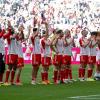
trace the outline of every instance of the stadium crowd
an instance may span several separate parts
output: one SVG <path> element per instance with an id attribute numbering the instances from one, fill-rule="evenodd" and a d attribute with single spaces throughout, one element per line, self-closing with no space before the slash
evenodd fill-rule
<path id="1" fill-rule="evenodd" d="M 56 84 L 73 82 L 72 69 L 71 65 L 72 47 L 79 46 L 80 48 L 80 66 L 78 70 L 79 76 L 79 80 L 82 81 L 88 80 L 92 81 L 93 75 L 94 66 L 97 65 L 96 69 L 95 78 L 96 80 L 100 79 L 100 24 L 100 18 L 99 2 L 94 2 L 90 0 L 85 1 L 77 0 L 42 0 L 1 0 L 0 3 L 0 58 L 0 84 L 4 83 L 4 85 L 8 85 L 12 84 L 21 85 L 20 77 L 22 69 L 23 69 L 24 65 L 24 61 L 23 57 L 22 46 L 26 46 L 28 48 L 27 51 L 28 53 L 32 53 L 32 80 L 31 84 L 36 84 L 38 71 L 41 63 L 42 65 L 42 69 L 41 74 L 42 84 L 49 84 L 50 82 L 48 78 L 48 75 L 49 67 L 52 63 L 54 66 L 53 77 L 53 82 Z M 7 55 L 5 55 L 5 43 L 7 44 L 8 50 Z M 9 66 L 5 72 L 5 68 L 5 64 Z M 3 82 L 3 79 L 4 71 L 5 73 L 5 79 Z M 88 67 L 87 73 L 87 77 L 85 77 L 86 75 L 86 68 Z M 34 50 L 30 50 L 30 46 L 32 46 Z M 18 72 L 15 76 L 16 70 L 18 70 Z M 11 74 L 10 81 L 9 83 L 9 77 Z M 16 81 L 13 80 L 16 76 Z"/>

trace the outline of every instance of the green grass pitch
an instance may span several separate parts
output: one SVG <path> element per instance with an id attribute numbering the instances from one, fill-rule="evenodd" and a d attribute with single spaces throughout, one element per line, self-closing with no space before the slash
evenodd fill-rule
<path id="1" fill-rule="evenodd" d="M 90 99 L 95 100 L 100 100 L 100 81 L 86 82 L 79 82 L 79 81 L 72 83 L 68 84 L 64 84 L 54 85 L 55 84 L 45 85 L 39 84 L 35 85 L 35 86 L 30 84 L 31 82 L 31 69 L 32 69 L 31 65 L 25 65 L 24 69 L 23 69 L 21 77 L 23 84 L 23 86 L 0 86 L 0 100 L 92 100 Z M 78 74 L 77 71 L 78 67 L 77 66 L 79 65 L 73 65 L 73 77 L 77 79 Z M 52 82 L 52 73 L 53 67 L 51 67 L 49 73 L 49 77 Z M 39 82 L 41 81 L 40 72 L 39 70 L 38 81 Z"/>

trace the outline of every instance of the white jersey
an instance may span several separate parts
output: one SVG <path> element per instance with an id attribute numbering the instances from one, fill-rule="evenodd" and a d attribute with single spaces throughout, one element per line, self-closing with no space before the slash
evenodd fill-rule
<path id="1" fill-rule="evenodd" d="M 99 61 L 100 59 L 100 49 L 98 49 L 97 51 L 97 55 L 96 58 L 97 56 L 97 61 Z"/>
<path id="2" fill-rule="evenodd" d="M 31 53 L 36 54 L 41 54 L 41 47 L 40 42 L 40 38 L 41 37 L 37 36 L 33 39 L 31 36 L 31 41 L 33 45 L 33 52 Z"/>
<path id="3" fill-rule="evenodd" d="M 17 51 L 18 57 L 24 58 L 23 57 L 22 45 L 21 41 L 17 41 Z"/>
<path id="4" fill-rule="evenodd" d="M 51 42 L 50 41 L 49 39 L 45 40 L 44 37 L 41 41 L 42 52 L 42 56 L 45 57 L 50 57 L 51 52 L 50 45 L 47 45 Z"/>
<path id="5" fill-rule="evenodd" d="M 3 38 L 1 36 L 0 41 L 0 53 L 5 54 L 5 44 Z"/>
<path id="6" fill-rule="evenodd" d="M 96 50 L 96 46 L 95 46 L 92 48 L 89 47 L 89 56 L 96 56 L 97 51 Z M 96 40 L 93 40 L 91 44 L 94 45 L 96 44 Z"/>
<path id="7" fill-rule="evenodd" d="M 10 42 L 10 44 L 8 44 L 8 54 L 17 54 L 18 50 L 17 52 L 17 40 L 15 39 L 11 39 Z"/>
<path id="8" fill-rule="evenodd" d="M 59 38 L 56 44 L 56 48 L 58 53 L 58 55 L 62 55 L 63 53 L 63 48 L 64 50 L 63 45 L 63 39 L 61 38 L 60 40 Z"/>
<path id="9" fill-rule="evenodd" d="M 82 38 L 84 37 L 80 38 L 79 42 L 80 44 L 80 55 L 88 55 L 89 50 L 89 46 L 83 47 L 83 42 L 88 42 L 88 39 L 86 38 Z"/>
<path id="10" fill-rule="evenodd" d="M 72 54 L 72 46 L 73 48 L 72 43 L 70 45 L 69 43 L 73 40 L 71 38 L 67 39 L 66 37 L 66 40 L 69 45 L 68 46 L 64 46 L 64 55 L 67 55 L 71 56 Z"/>

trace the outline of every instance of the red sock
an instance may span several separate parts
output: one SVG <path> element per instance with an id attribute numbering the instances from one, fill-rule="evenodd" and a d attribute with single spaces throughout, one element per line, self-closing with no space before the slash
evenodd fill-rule
<path id="1" fill-rule="evenodd" d="M 85 76 L 85 68 L 82 68 L 82 78 L 86 77 Z"/>
<path id="2" fill-rule="evenodd" d="M 82 68 L 79 68 L 78 72 L 79 71 L 78 73 L 79 75 L 79 78 L 82 78 Z"/>
<path id="3" fill-rule="evenodd" d="M 18 74 L 16 79 L 16 83 L 19 83 L 20 81 L 20 75 Z"/>
<path id="4" fill-rule="evenodd" d="M 45 72 L 45 80 L 48 80 L 48 72 Z"/>
<path id="5" fill-rule="evenodd" d="M 67 69 L 69 68 L 65 69 L 65 79 L 68 79 L 68 73 L 69 69 Z"/>
<path id="6" fill-rule="evenodd" d="M 6 72 L 6 78 L 5 82 L 8 82 L 9 77 L 10 73 L 10 71 L 8 69 Z"/>
<path id="7" fill-rule="evenodd" d="M 61 74 L 60 76 L 60 71 L 58 71 L 57 81 L 58 80 L 60 80 Z"/>
<path id="8" fill-rule="evenodd" d="M 3 82 L 3 73 L 0 73 L 0 82 Z"/>
<path id="9" fill-rule="evenodd" d="M 9 82 L 13 83 L 15 74 L 15 71 L 12 70 L 11 75 L 11 81 Z"/>
<path id="10" fill-rule="evenodd" d="M 97 66 L 96 71 L 99 72 L 100 72 L 100 64 L 97 64 Z"/>
<path id="11" fill-rule="evenodd" d="M 93 70 L 92 69 L 88 69 L 88 78 L 92 77 Z"/>
<path id="12" fill-rule="evenodd" d="M 45 73 L 43 72 L 41 72 L 41 77 L 43 82 L 45 79 Z"/>
<path id="13" fill-rule="evenodd" d="M 60 79 L 63 83 L 64 75 L 64 70 L 61 70 L 60 73 Z"/>
<path id="14" fill-rule="evenodd" d="M 70 79 L 72 79 L 72 69 L 69 69 L 68 74 Z"/>
<path id="15" fill-rule="evenodd" d="M 58 75 L 58 71 L 54 70 L 54 82 L 56 82 Z"/>

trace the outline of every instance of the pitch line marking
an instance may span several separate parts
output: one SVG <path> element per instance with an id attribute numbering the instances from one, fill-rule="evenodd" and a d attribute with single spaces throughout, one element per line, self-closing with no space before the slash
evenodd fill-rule
<path id="1" fill-rule="evenodd" d="M 84 100 L 87 100 L 88 99 L 88 100 L 100 100 L 100 98 L 98 98 L 98 96 L 100 96 L 100 94 L 99 95 L 75 96 L 74 97 L 67 97 L 71 99 L 84 99 Z M 95 97 L 95 98 L 92 98 Z M 96 98 L 97 97 L 97 98 Z"/>

